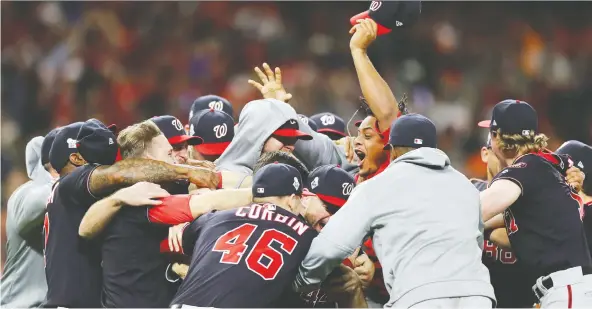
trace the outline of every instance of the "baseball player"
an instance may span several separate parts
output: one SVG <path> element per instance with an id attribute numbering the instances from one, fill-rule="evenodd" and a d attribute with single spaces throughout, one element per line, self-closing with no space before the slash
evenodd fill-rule
<path id="1" fill-rule="evenodd" d="M 491 120 L 479 124 L 490 128 L 492 151 L 504 169 L 494 177 L 489 187 L 481 193 L 483 220 L 489 220 L 502 212 L 506 230 L 516 256 L 530 276 L 537 279 L 533 283 L 533 291 L 540 301 L 541 308 L 552 307 L 587 308 L 592 302 L 592 261 L 588 247 L 582 220 L 583 201 L 566 180 L 566 171 L 570 166 L 569 158 L 543 151 L 547 144 L 547 138 L 542 134 L 537 134 L 538 124 L 536 111 L 526 102 L 515 100 L 506 100 L 499 103 L 494 107 Z"/>
<path id="2" fill-rule="evenodd" d="M 188 151 L 188 146 L 193 146 L 202 144 L 203 140 L 201 137 L 192 135 L 187 135 L 180 120 L 173 116 L 167 115 L 150 118 L 150 120 L 155 123 L 173 148 L 172 155 L 175 163 L 186 164 L 189 158 Z"/>
<path id="3" fill-rule="evenodd" d="M 347 136 L 346 131 L 346 124 L 344 120 L 340 117 L 332 113 L 326 112 L 313 115 L 309 118 L 317 125 L 317 132 L 327 135 L 330 139 L 335 141 Z"/>
<path id="4" fill-rule="evenodd" d="M 308 191 L 303 198 L 303 203 L 306 207 L 305 218 L 317 231 L 322 230 L 329 220 L 346 202 L 355 186 L 353 177 L 342 169 L 333 165 L 317 167 L 309 175 L 306 187 Z M 361 288 L 366 288 L 372 280 L 374 273 L 374 266 L 368 256 L 362 253 L 355 253 L 351 258 L 345 259 L 343 263 L 354 269 L 355 275 L 350 282 L 325 282 L 322 289 L 305 293 L 300 293 L 300 299 L 291 307 L 332 308 L 353 308 L 366 307 L 364 294 Z M 330 289 L 340 284 L 342 289 L 353 284 L 356 288 L 345 293 L 341 291 L 334 292 Z"/>
<path id="5" fill-rule="evenodd" d="M 483 263 L 489 270 L 492 286 L 494 287 L 498 308 L 530 308 L 537 300 L 531 291 L 532 280 L 524 270 L 511 248 L 505 246 L 507 241 L 507 236 L 505 228 L 489 228 L 486 224 L 485 231 L 482 259 Z M 479 191 L 483 191 L 487 188 L 488 184 L 501 169 L 498 161 L 493 153 L 491 146 L 491 138 L 489 135 L 486 145 L 481 148 L 481 157 L 483 162 L 487 164 L 487 181 L 476 179 L 470 180 Z"/>
<path id="6" fill-rule="evenodd" d="M 358 185 L 346 203 L 331 219 L 313 242 L 294 283 L 294 288 L 300 290 L 310 286 L 315 287 L 346 257 L 351 255 L 367 234 L 373 233 L 374 248 L 381 263 L 384 279 L 390 298 L 385 307 L 416 308 L 450 307 L 463 308 L 491 308 L 495 299 L 487 268 L 480 262 L 483 242 L 478 192 L 464 176 L 450 166 L 450 161 L 444 153 L 436 148 L 437 133 L 433 123 L 422 115 L 412 114 L 400 117 L 391 126 L 389 143 L 384 149 L 390 149 L 391 164 L 379 175 Z M 401 188 L 394 198 L 392 188 Z M 430 188 L 416 191 L 411 188 Z M 349 233 L 343 234 L 345 228 Z"/>
<path id="7" fill-rule="evenodd" d="M 154 201 L 145 201 L 149 198 L 163 198 L 170 194 L 157 185 L 145 183 L 146 191 L 153 190 L 154 194 L 132 204 L 137 207 L 120 207 L 125 201 L 112 197 L 99 201 L 88 210 L 81 222 L 79 234 L 84 237 L 96 235 L 97 224 L 89 224 L 90 220 L 85 220 L 90 216 L 101 216 L 107 212 L 98 210 L 109 207 L 118 209 L 117 213 L 111 220 L 102 234 L 103 306 L 121 308 L 153 307 L 160 308 L 168 306 L 178 287 L 178 279 L 170 275 L 169 260 L 159 252 L 161 241 L 167 237 L 170 226 L 190 221 L 199 216 L 213 209 L 224 209 L 246 205 L 251 199 L 250 190 L 223 192 L 214 192 L 198 195 L 192 201 L 189 195 L 173 196 L 162 201 L 162 205 Z M 172 149 L 163 134 L 152 124 L 153 128 L 150 132 L 142 126 L 134 126 L 127 128 L 120 133 L 119 138 L 123 159 L 138 158 L 149 158 L 169 163 L 173 162 L 169 155 Z M 185 203 L 167 204 L 168 200 L 185 200 Z M 238 194 L 238 203 L 230 196 Z M 145 121 L 145 126 L 152 123 Z"/>
<path id="8" fill-rule="evenodd" d="M 281 150 L 288 152 L 293 152 L 295 143 L 299 140 L 311 140 L 312 136 L 300 130 L 298 122 L 298 116 L 292 107 L 285 103 L 274 99 L 264 99 L 249 102 L 242 110 L 237 128 L 235 137 L 216 163 L 218 169 L 222 171 L 230 171 L 242 174 L 246 176 L 251 175 L 253 167 L 259 158 L 263 153 Z"/>
<path id="9" fill-rule="evenodd" d="M 53 130 L 44 137 L 36 137 L 27 143 L 26 150 L 26 169 L 30 180 L 16 189 L 10 197 L 7 204 L 6 233 L 7 240 L 6 249 L 7 254 L 0 285 L 2 293 L 0 303 L 1 307 L 16 308 L 25 308 L 38 307 L 44 301 L 47 290 L 43 262 L 43 249 L 42 238 L 38 236 L 42 230 L 46 203 L 51 191 L 51 185 L 55 181 L 50 172 L 54 169 L 49 164 L 49 151 L 57 130 Z"/>
<path id="10" fill-rule="evenodd" d="M 592 254 L 592 179 L 592 173 L 589 172 L 592 170 L 592 147 L 581 142 L 573 140 L 566 142 L 557 149 L 555 153 L 569 155 L 573 161 L 575 166 L 579 168 L 585 175 L 588 180 L 584 179 L 583 185 L 579 193 L 583 203 L 584 221 L 583 221 L 586 234 L 586 238 L 588 242 L 588 249 L 590 249 Z"/>
<path id="11" fill-rule="evenodd" d="M 75 123 L 61 128 L 52 145 L 49 158 L 52 166 L 60 173 L 60 178 L 54 185 L 47 204 L 44 225 L 46 273 L 48 289 L 45 306 L 50 307 L 89 308 L 101 306 L 100 298 L 101 290 L 101 259 L 100 246 L 94 241 L 87 241 L 78 237 L 79 225 L 87 209 L 102 196 L 106 195 L 119 186 L 129 186 L 141 181 L 162 182 L 187 179 L 200 185 L 215 187 L 218 180 L 216 173 L 203 169 L 193 169 L 177 166 L 172 166 L 158 161 L 142 159 L 129 159 L 114 163 L 118 149 L 113 132 L 94 118 L 84 123 Z"/>
<path id="12" fill-rule="evenodd" d="M 268 165 L 259 170 L 254 177 L 252 191 L 254 204 L 232 210 L 209 213 L 198 218 L 183 230 L 182 243 L 184 252 L 191 253 L 192 260 L 186 277 L 171 303 L 175 309 L 186 305 L 192 306 L 225 308 L 248 307 L 271 307 L 282 302 L 282 296 L 289 286 L 300 262 L 306 253 L 312 240 L 317 233 L 298 216 L 304 210 L 301 201 L 303 183 L 299 173 L 296 169 L 285 164 L 278 163 Z"/>

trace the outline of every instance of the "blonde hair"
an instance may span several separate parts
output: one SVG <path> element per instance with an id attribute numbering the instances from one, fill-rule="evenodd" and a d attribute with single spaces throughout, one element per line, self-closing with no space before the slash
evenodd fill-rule
<path id="1" fill-rule="evenodd" d="M 156 124 L 150 120 L 147 120 L 142 122 L 129 126 L 120 132 L 117 139 L 121 152 L 122 158 L 138 157 L 142 156 L 154 138 L 162 134 L 162 133 Z"/>
<path id="2" fill-rule="evenodd" d="M 493 132 L 493 136 L 500 150 L 508 157 L 514 157 L 526 154 L 532 152 L 538 152 L 543 150 L 547 147 L 548 137 L 544 134 L 536 134 L 530 131 L 529 135 L 513 134 L 503 134 L 499 129 Z"/>

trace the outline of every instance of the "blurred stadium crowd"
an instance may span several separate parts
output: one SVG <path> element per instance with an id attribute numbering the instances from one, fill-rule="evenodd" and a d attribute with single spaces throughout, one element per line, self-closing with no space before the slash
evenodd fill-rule
<path id="1" fill-rule="evenodd" d="M 282 68 L 286 89 L 294 95 L 290 105 L 304 115 L 329 110 L 348 120 L 358 107 L 360 92 L 348 47 L 349 17 L 367 8 L 366 2 L 27 2 L 1 2 L 2 116 L 2 210 L 4 214 L 7 198 L 16 187 L 27 180 L 24 163 L 24 144 L 33 136 L 43 134 L 53 127 L 92 117 L 123 127 L 154 115 L 172 114 L 184 120 L 194 98 L 212 92 L 228 98 L 238 114 L 243 105 L 260 96 L 247 82 L 255 65 L 265 62 Z M 439 145 L 450 157 L 456 167 L 468 176 L 481 177 L 486 173 L 478 154 L 487 132 L 475 128 L 476 119 L 485 119 L 495 103 L 504 98 L 519 98 L 532 104 L 538 110 L 542 131 L 551 136 L 550 149 L 556 149 L 564 140 L 573 139 L 592 144 L 592 3 L 530 2 L 431 2 L 424 5 L 420 21 L 410 30 L 380 38 L 370 50 L 371 58 L 398 97 L 409 94 L 411 111 L 423 113 L 435 121 L 440 133 Z"/>

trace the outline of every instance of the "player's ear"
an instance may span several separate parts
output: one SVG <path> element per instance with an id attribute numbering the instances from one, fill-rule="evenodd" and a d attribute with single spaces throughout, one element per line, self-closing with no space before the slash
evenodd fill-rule
<path id="1" fill-rule="evenodd" d="M 69 155 L 69 160 L 73 165 L 77 166 L 81 166 L 87 163 L 85 159 L 79 154 L 81 153 L 73 153 Z"/>
<path id="2" fill-rule="evenodd" d="M 488 162 L 488 149 L 486 147 L 482 147 L 481 150 L 481 158 L 482 162 L 487 164 Z"/>

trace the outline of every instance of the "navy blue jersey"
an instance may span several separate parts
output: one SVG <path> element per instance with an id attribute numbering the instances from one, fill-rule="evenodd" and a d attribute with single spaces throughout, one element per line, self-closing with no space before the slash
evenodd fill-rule
<path id="1" fill-rule="evenodd" d="M 515 160 L 514 164 L 506 168 L 493 178 L 492 183 L 501 179 L 509 180 L 515 183 L 520 187 L 522 192 L 518 199 L 508 208 L 503 212 L 506 229 L 513 249 L 522 265 L 536 277 L 547 275 L 553 272 L 579 266 L 592 267 L 592 262 L 588 248 L 583 223 L 582 200 L 565 181 L 564 171 L 567 167 L 568 161 L 557 155 L 541 153 L 523 155 Z"/>
<path id="2" fill-rule="evenodd" d="M 163 308 L 168 306 L 180 283 L 178 278 L 168 273 L 169 263 L 168 256 L 160 253 L 160 244 L 162 240 L 167 238 L 169 225 L 151 218 L 150 207 L 124 206 L 105 229 L 102 249 L 103 265 L 103 306 L 114 308 Z"/>
<path id="3" fill-rule="evenodd" d="M 532 306 L 537 300 L 531 289 L 533 282 L 536 278 L 531 277 L 524 271 L 516 257 L 514 252 L 510 249 L 499 247 L 488 239 L 484 239 L 484 247 L 482 255 L 482 262 L 489 269 L 491 283 L 494 288 L 498 308 L 532 308 Z M 471 179 L 471 181 L 479 191 L 484 191 L 487 187 L 487 182 L 479 179 Z"/>
<path id="4" fill-rule="evenodd" d="M 584 208 L 584 220 L 583 220 L 586 233 L 586 237 L 588 242 L 588 249 L 590 250 L 591 256 L 592 258 L 592 202 L 589 202 L 583 206 Z"/>
<path id="5" fill-rule="evenodd" d="M 195 220 L 183 232 L 183 252 L 192 252 L 191 263 L 186 277 L 171 304 L 181 304 L 204 307 L 229 308 L 262 307 L 282 306 L 282 294 L 291 287 L 299 266 L 306 254 L 317 232 L 313 229 L 298 216 L 282 208 L 272 204 L 254 204 L 240 209 L 208 213 Z"/>
<path id="6" fill-rule="evenodd" d="M 76 168 L 71 174 L 59 179 L 54 186 L 48 201 L 44 225 L 45 249 L 44 247 L 45 269 L 48 288 L 45 307 L 92 308 L 100 307 L 101 283 L 101 264 L 100 242 L 96 240 L 86 240 L 80 237 L 78 233 L 80 223 L 88 208 L 98 200 L 89 190 L 89 183 L 90 175 L 98 165 L 87 165 Z"/>

